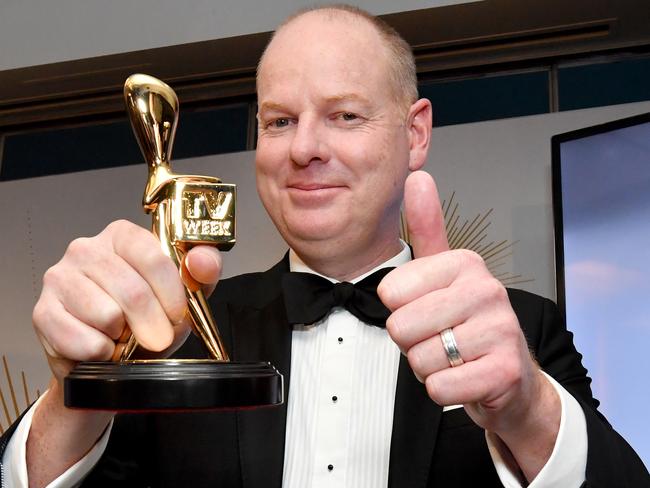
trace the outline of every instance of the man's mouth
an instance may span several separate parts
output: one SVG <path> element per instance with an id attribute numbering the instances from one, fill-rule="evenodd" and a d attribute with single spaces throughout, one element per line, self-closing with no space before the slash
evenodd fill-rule
<path id="1" fill-rule="evenodd" d="M 323 190 L 341 187 L 341 185 L 330 184 L 322 183 L 295 183 L 289 185 L 289 188 L 298 190 L 309 191 Z"/>
<path id="2" fill-rule="evenodd" d="M 300 205 L 313 206 L 313 205 L 320 206 L 332 201 L 346 186 L 333 183 L 309 182 L 296 182 L 287 185 L 288 192 L 293 202 Z"/>

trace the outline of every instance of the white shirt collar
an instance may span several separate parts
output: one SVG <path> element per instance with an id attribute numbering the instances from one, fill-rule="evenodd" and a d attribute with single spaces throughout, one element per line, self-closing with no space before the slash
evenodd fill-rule
<path id="1" fill-rule="evenodd" d="M 353 283 L 357 283 L 374 272 L 382 268 L 389 267 L 396 267 L 411 261 L 411 251 L 409 247 L 404 241 L 400 239 L 402 250 L 396 255 L 360 276 L 350 281 Z M 327 279 L 332 282 L 339 282 L 335 279 L 318 273 L 312 269 L 295 253 L 293 249 L 290 249 L 289 256 L 289 261 L 290 271 L 295 272 L 303 272 L 315 274 Z"/>

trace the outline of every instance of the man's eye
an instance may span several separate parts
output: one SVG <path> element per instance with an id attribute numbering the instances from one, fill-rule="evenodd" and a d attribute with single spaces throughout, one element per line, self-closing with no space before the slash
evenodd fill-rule
<path id="1" fill-rule="evenodd" d="M 289 124 L 289 119 L 287 118 L 277 118 L 270 122 L 269 126 L 275 128 L 280 128 L 287 127 Z"/>
<path id="2" fill-rule="evenodd" d="M 348 112 L 345 112 L 340 114 L 341 119 L 345 121 L 350 121 L 354 120 L 358 118 L 356 114 Z"/>

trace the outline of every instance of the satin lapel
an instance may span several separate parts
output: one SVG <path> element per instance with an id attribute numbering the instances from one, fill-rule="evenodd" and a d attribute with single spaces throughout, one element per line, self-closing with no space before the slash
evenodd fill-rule
<path id="1" fill-rule="evenodd" d="M 286 402 L 288 397 L 291 345 L 291 330 L 286 320 L 286 314 L 282 296 L 279 294 L 261 308 L 231 306 L 230 317 L 233 333 L 233 352 L 236 361 L 268 361 L 277 368 L 284 378 L 284 402 L 283 406 L 242 411 L 237 414 L 242 479 L 244 488 L 271 487 L 280 487 L 282 482 L 286 417 Z"/>
<path id="2" fill-rule="evenodd" d="M 422 488 L 426 487 L 433 455 L 434 448 L 442 413 L 442 408 L 434 403 L 428 396 L 425 388 L 415 377 L 404 355 L 400 358 L 391 444 L 389 468 L 389 488 L 396 488 L 406 487 L 413 488 Z"/>

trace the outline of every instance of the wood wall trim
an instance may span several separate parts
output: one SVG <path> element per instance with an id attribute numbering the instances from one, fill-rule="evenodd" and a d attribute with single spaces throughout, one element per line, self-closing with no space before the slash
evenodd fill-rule
<path id="1" fill-rule="evenodd" d="M 458 73 L 513 68 L 557 61 L 565 58 L 622 52 L 650 52 L 650 13 L 645 0 L 571 0 L 517 0 L 485 0 L 481 2 L 392 14 L 382 17 L 398 30 L 414 48 L 420 77 L 427 79 Z M 269 32 L 248 35 L 4 71 L 0 72 L 0 131 L 5 132 L 96 118 L 122 117 L 124 112 L 121 93 L 123 80 L 133 72 L 145 72 L 161 78 L 176 89 L 184 106 L 254 100 L 256 64 L 270 36 Z"/>

